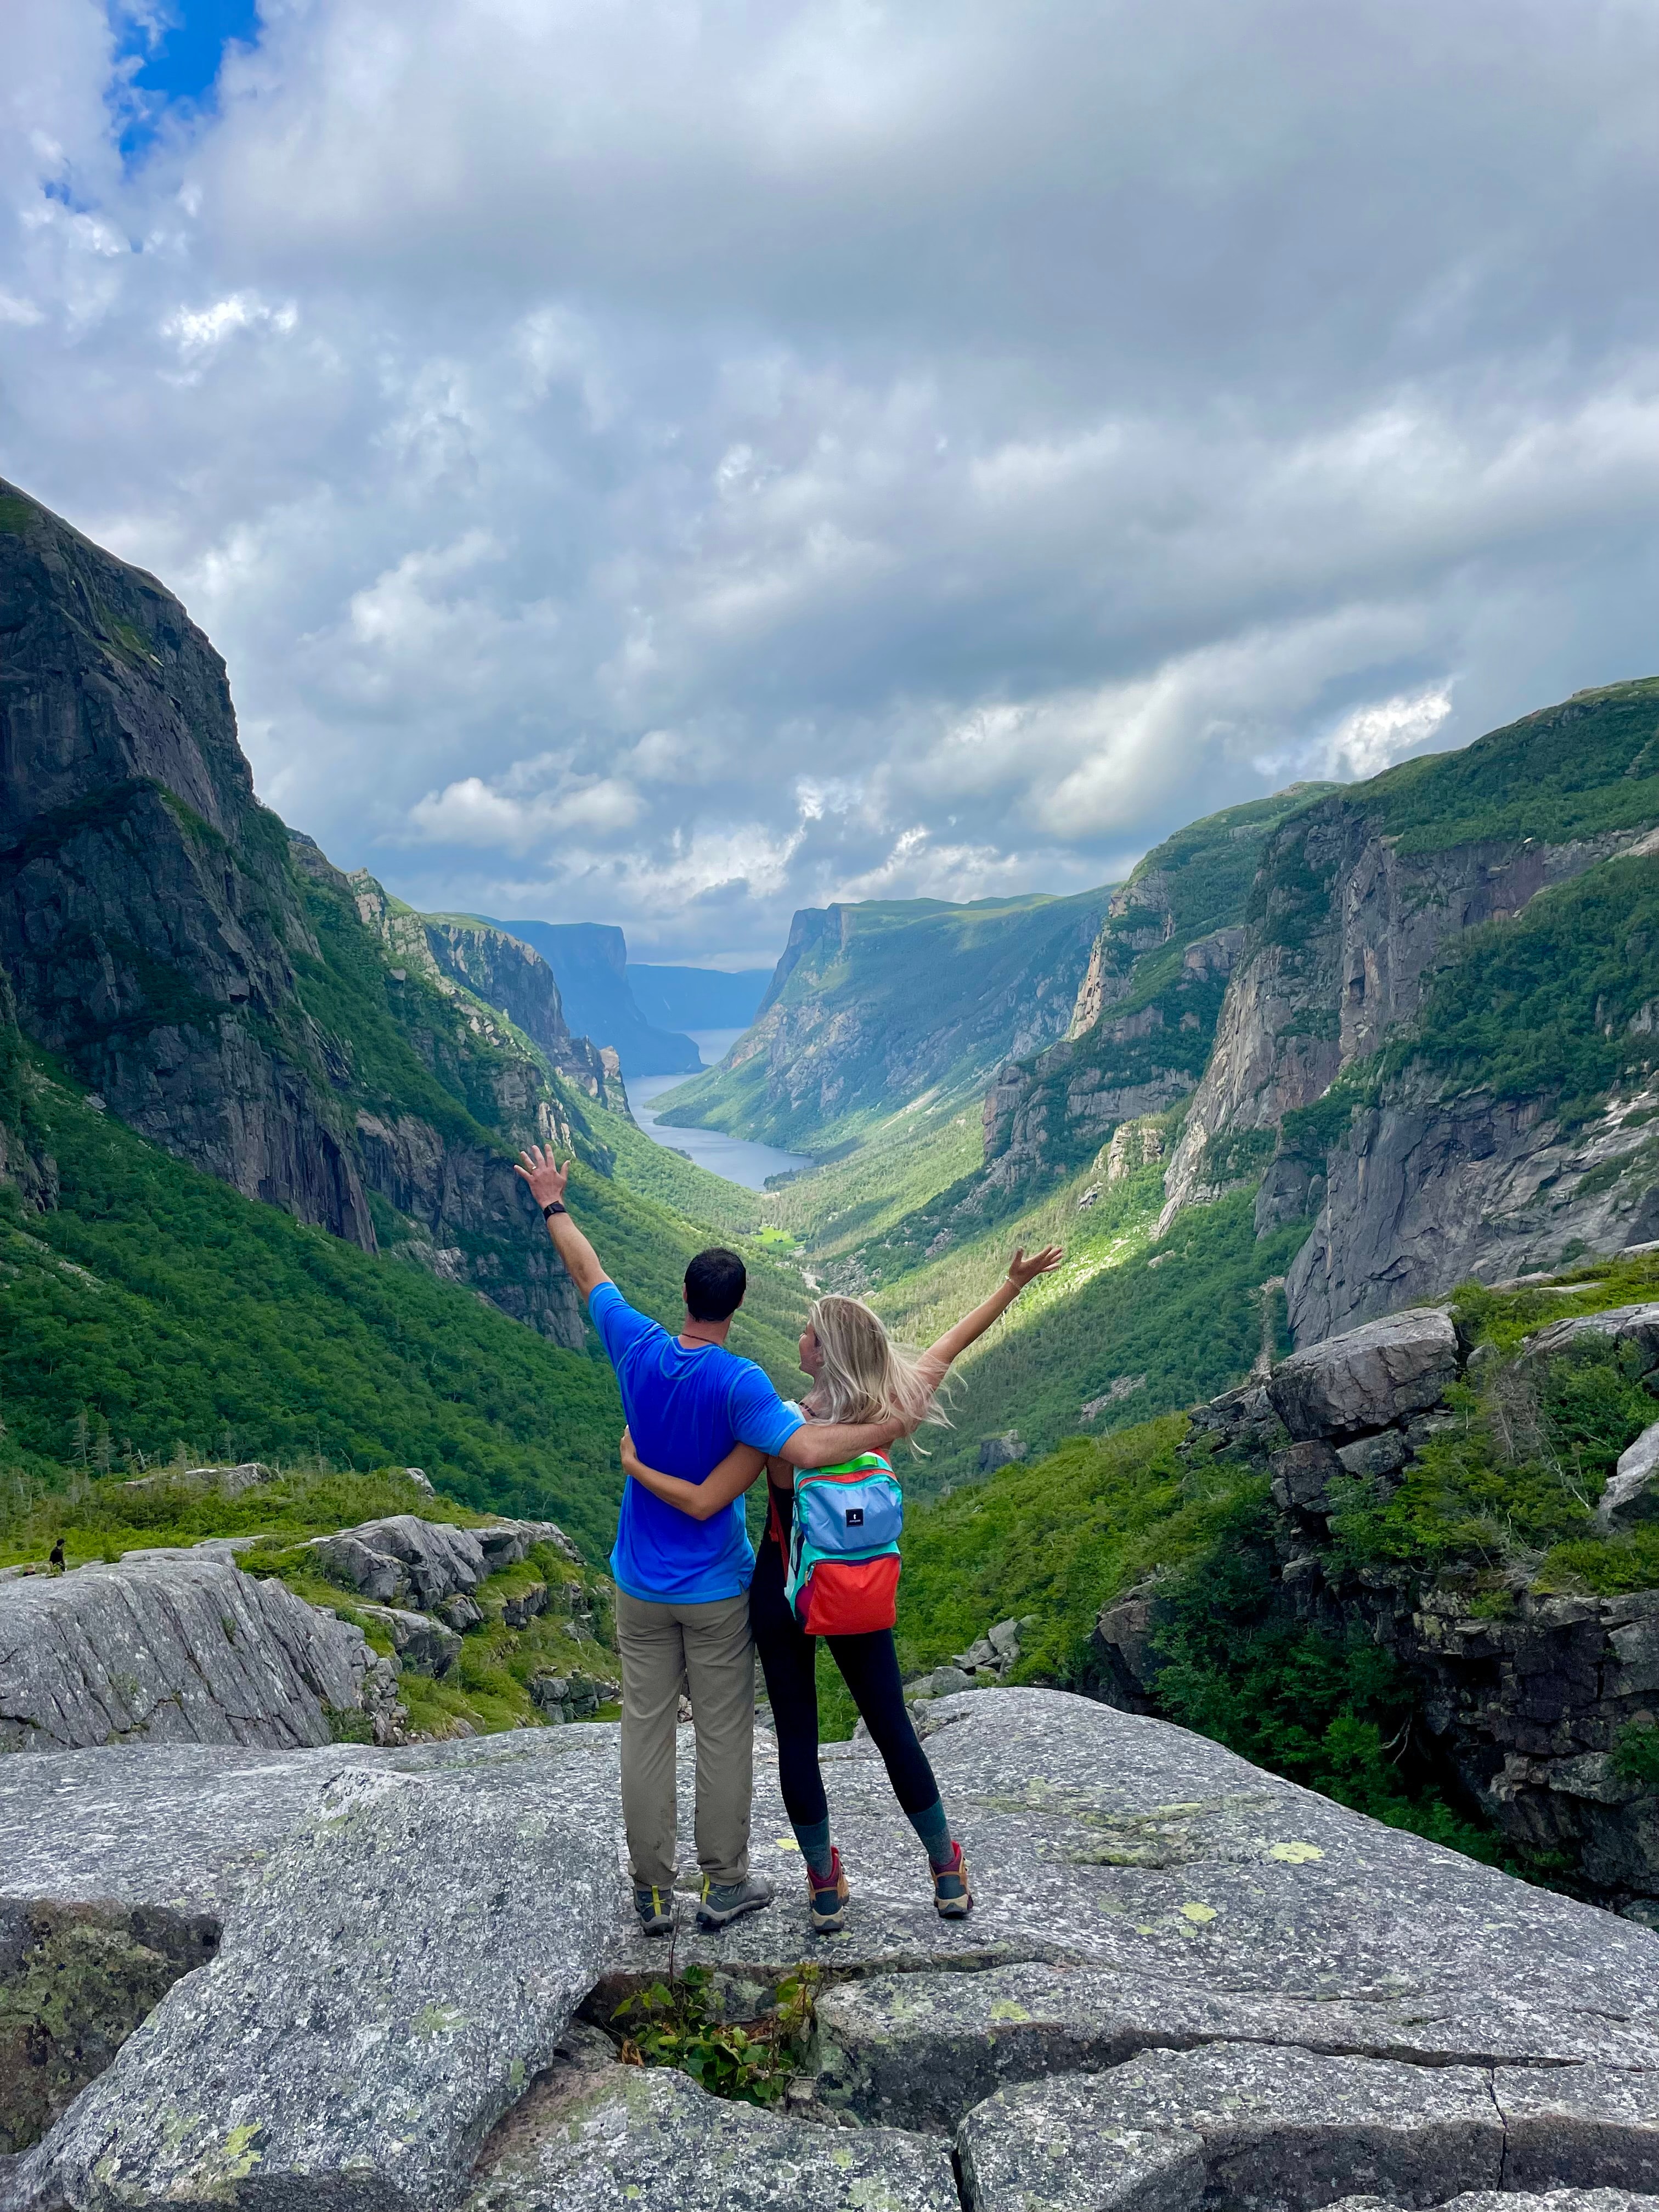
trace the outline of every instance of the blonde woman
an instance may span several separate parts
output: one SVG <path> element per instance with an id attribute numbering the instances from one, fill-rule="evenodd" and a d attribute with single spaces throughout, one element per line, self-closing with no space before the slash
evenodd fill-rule
<path id="1" fill-rule="evenodd" d="M 624 1431 L 622 1456 L 626 1474 L 659 1498 L 700 1520 L 723 1510 L 767 1468 L 770 1508 L 750 1592 L 750 1619 L 766 1680 L 778 1739 L 780 1779 L 787 1811 L 805 1861 L 812 1929 L 826 1934 L 844 1926 L 849 1893 L 838 1850 L 830 1841 L 829 1811 L 818 1761 L 816 1640 L 800 1627 L 785 1595 L 786 1565 L 793 1515 L 794 1470 L 787 1462 L 740 1444 L 699 1485 L 669 1477 L 641 1463 Z M 944 1422 L 933 1396 L 954 1360 L 997 1320 L 1032 1279 L 1060 1265 L 1064 1255 L 1053 1246 L 1029 1257 L 1017 1249 L 999 1289 L 923 1353 L 913 1355 L 893 1343 L 878 1316 L 859 1300 L 831 1294 L 815 1302 L 799 1342 L 800 1364 L 813 1386 L 801 1405 L 810 1421 L 903 1421 L 906 1434 L 925 1421 Z M 939 1790 L 905 1705 L 891 1630 L 825 1639 L 884 1763 L 897 1798 L 929 1855 L 937 1911 L 947 1918 L 965 1917 L 973 1902 L 961 1844 L 952 1837 Z"/>

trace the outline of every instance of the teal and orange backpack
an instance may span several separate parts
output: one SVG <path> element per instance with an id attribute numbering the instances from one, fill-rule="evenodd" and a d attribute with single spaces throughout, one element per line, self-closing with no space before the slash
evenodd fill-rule
<path id="1" fill-rule="evenodd" d="M 857 1635 L 894 1627 L 901 1563 L 898 1540 L 902 1527 L 902 1491 L 889 1462 L 881 1455 L 867 1454 L 838 1467 L 796 1471 L 786 1594 L 802 1630 L 812 1636 Z"/>

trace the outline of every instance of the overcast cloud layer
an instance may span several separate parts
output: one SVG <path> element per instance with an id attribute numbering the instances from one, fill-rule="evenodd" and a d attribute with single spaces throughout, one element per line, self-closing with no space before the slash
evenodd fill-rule
<path id="1" fill-rule="evenodd" d="M 225 653 L 261 793 L 292 823 L 421 906 L 623 922 L 635 955 L 747 964 L 776 955 L 793 907 L 841 897 L 1070 890 L 1107 879 L 1179 823 L 1301 776 L 1364 775 L 1592 685 L 1659 669 L 1658 3 L 1644 0 L 910 0 L 891 9 L 850 0 L 266 0 L 258 48 L 228 53 L 215 113 L 174 115 L 139 167 L 123 172 L 115 34 L 94 0 L 0 9 L 0 471 L 173 586 Z"/>

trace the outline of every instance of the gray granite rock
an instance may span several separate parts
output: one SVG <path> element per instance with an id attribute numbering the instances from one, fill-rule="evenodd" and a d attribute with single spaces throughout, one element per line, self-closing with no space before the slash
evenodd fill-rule
<path id="1" fill-rule="evenodd" d="M 399 1514 L 312 1540 L 325 1571 L 349 1587 L 381 1603 L 409 1603 L 428 1610 L 457 1592 L 470 1594 L 488 1571 L 483 1548 L 473 1531 L 447 1523 L 428 1522 L 413 1514 Z"/>
<path id="2" fill-rule="evenodd" d="M 1331 1446 L 1320 1438 L 1294 1443 L 1270 1456 L 1272 1496 L 1283 1510 L 1295 1510 L 1317 1515 L 1327 1509 L 1327 1486 L 1332 1476 L 1340 1476 L 1346 1469 Z"/>
<path id="3" fill-rule="evenodd" d="M 356 1608 L 362 1616 L 381 1625 L 389 1635 L 402 1666 L 437 1678 L 447 1673 L 463 1649 L 461 1635 L 430 1614 L 370 1603 Z"/>
<path id="4" fill-rule="evenodd" d="M 1605 2066 L 1659 2070 L 1659 2018 L 1638 2023 L 1572 2008 L 1570 1990 L 1554 2007 L 1486 1991 L 1472 2001 L 1458 1997 L 1316 2002 L 1091 1971 L 1027 1965 L 969 1973 L 869 1976 L 836 1984 L 819 2002 L 820 2097 L 866 2121 L 941 2130 L 952 2130 L 971 2107 L 1001 2087 L 1054 2075 L 1103 2071 L 1146 2051 L 1188 2049 L 1219 2043 L 1287 2045 L 1314 2053 L 1382 2058 L 1433 2066 Z"/>
<path id="5" fill-rule="evenodd" d="M 665 1972 L 669 1948 L 635 1935 L 619 1869 L 615 1729 L 563 1728 L 383 1753 L 353 1746 L 295 1753 L 160 1746 L 0 1761 L 0 1954 L 9 1913 L 95 1902 L 224 1930 L 218 1957 L 182 1978 L 0 2190 L 0 2212 L 160 2212 L 162 2205 L 488 2212 L 778 2207 L 951 2205 L 947 2135 L 956 2127 L 969 2203 L 991 2212 L 1103 2205 L 1311 2208 L 1347 2193 L 1427 2205 L 1497 2184 L 1505 2124 L 1516 2185 L 1645 2184 L 1650 2089 L 1659 2085 L 1659 1936 L 1350 1813 L 1178 1729 L 1050 1691 L 988 1689 L 929 1705 L 927 1747 L 972 1870 L 976 1909 L 960 1923 L 934 1915 L 924 1857 L 870 1745 L 825 1746 L 823 1771 L 854 1893 L 847 1931 L 815 1940 L 768 1736 L 758 1735 L 753 1863 L 779 1884 L 775 1903 L 714 1933 L 698 1930 L 684 1897 L 672 1965 L 708 1964 L 727 2016 L 751 2014 L 804 1957 L 823 1966 L 820 2094 L 802 2116 L 715 2106 L 683 2079 L 612 2068 L 602 2045 L 557 2058 L 573 2007 L 603 2025 L 623 1990 Z M 682 1731 L 682 1805 L 689 1814 L 693 1744 Z"/>
<path id="6" fill-rule="evenodd" d="M 535 2086 L 485 2146 L 464 2212 L 961 2212 L 946 2142 L 881 2128 L 844 2131 L 715 2100 L 680 2073 L 601 2063 L 556 2067 Z"/>
<path id="7" fill-rule="evenodd" d="M 1457 1374 L 1457 1340 L 1449 1316 L 1436 1307 L 1401 1311 L 1300 1350 L 1277 1366 L 1266 1388 L 1273 1406 L 1293 1439 L 1346 1439 L 1388 1426 L 1437 1403 Z"/>
<path id="8" fill-rule="evenodd" d="M 157 1553 L 0 1584 L 0 1750 L 59 1750 L 128 1740 L 297 1747 L 329 1741 L 329 1711 L 354 1711 L 395 1695 L 390 1669 L 369 1650 L 360 1630 L 303 1602 L 278 1581 L 253 1579 L 210 1550 Z"/>
<path id="9" fill-rule="evenodd" d="M 1228 2046 L 1183 2054 L 1154 2053 L 1097 2076 L 1067 2076 L 999 2092 L 968 2115 L 956 2137 L 967 2201 L 975 2212 L 1176 2212 L 1205 2201 L 1292 2212 L 1328 2203 L 1334 2196 L 1375 2191 L 1397 2204 L 1428 2204 L 1474 2188 L 1497 2188 L 1504 2174 L 1504 2130 L 1483 2072 L 1310 2055 L 1300 2051 Z"/>
<path id="10" fill-rule="evenodd" d="M 1517 2191 L 1466 2192 L 1434 2212 L 1659 2212 L 1659 2197 L 1636 2194 L 1622 2189 L 1598 2188 L 1585 2190 L 1560 2189 L 1540 2193 Z M 1395 2212 L 1395 2209 L 1381 2197 L 1357 2196 L 1341 2198 L 1326 2212 Z"/>
<path id="11" fill-rule="evenodd" d="M 1628 1350 L 1643 1374 L 1659 1367 L 1659 1302 L 1609 1309 L 1597 1314 L 1570 1316 L 1547 1326 L 1525 1339 L 1521 1356 L 1530 1360 L 1548 1360 L 1567 1352 L 1609 1346 Z"/>
<path id="12" fill-rule="evenodd" d="M 1620 1455 L 1596 1509 L 1596 1521 L 1605 1529 L 1633 1516 L 1633 1510 L 1647 1492 L 1656 1469 L 1659 1468 L 1659 1421 L 1649 1425 Z"/>
<path id="13" fill-rule="evenodd" d="M 807 1929 L 805 1887 L 768 1741 L 757 1739 L 752 1864 L 778 1884 L 775 1902 L 714 1934 L 683 1925 L 676 1956 L 761 1981 L 811 1954 L 832 1971 L 890 1972 L 1038 1962 L 1109 1969 L 1144 1983 L 1326 2001 L 1452 1998 L 1476 2005 L 1490 1994 L 1557 2009 L 1570 1989 L 1574 2007 L 1633 2020 L 1659 2014 L 1659 1936 L 1558 1894 L 1533 1887 L 1404 1832 L 1390 1829 L 1263 1771 L 1200 1736 L 1058 1692 L 1030 1688 L 977 1691 L 933 1702 L 926 1747 L 969 1863 L 976 1903 L 967 1920 L 943 1923 L 933 1911 L 926 1861 L 871 1744 L 825 1746 L 823 1775 L 853 1893 L 845 1933 L 814 1940 Z M 619 1966 L 631 1974 L 659 1972 L 661 1947 L 631 1937 Z M 692 1747 L 682 1742 L 682 1804 L 690 1808 Z"/>
<path id="14" fill-rule="evenodd" d="M 1633 2072 L 1601 2064 L 1567 2069 L 1512 2068 L 1495 2074 L 1493 2094 L 1507 2133 L 1505 2179 L 1519 2189 L 1610 2185 L 1650 2193 L 1659 2191 L 1659 2072 Z"/>
<path id="15" fill-rule="evenodd" d="M 14 2201 L 96 2212 L 216 2204 L 430 2209 L 456 2200 L 485 2135 L 552 2055 L 576 2006 L 601 1969 L 623 1901 L 617 1855 L 616 1731 L 536 1731 L 396 1753 L 349 1747 L 277 1756 L 176 1747 L 13 1760 L 0 1772 L 0 1905 L 100 1896 L 214 1911 L 224 1938 L 212 1962 L 176 1981 L 147 2021 L 10 2177 Z"/>
<path id="16" fill-rule="evenodd" d="M 312 1540 L 326 1572 L 349 1588 L 378 1602 L 453 1611 L 456 1601 L 469 1601 L 482 1579 L 523 1560 L 536 1543 L 550 1543 L 574 1563 L 580 1556 L 556 1523 L 516 1522 L 475 1529 L 429 1521 L 412 1513 L 392 1516 Z"/>

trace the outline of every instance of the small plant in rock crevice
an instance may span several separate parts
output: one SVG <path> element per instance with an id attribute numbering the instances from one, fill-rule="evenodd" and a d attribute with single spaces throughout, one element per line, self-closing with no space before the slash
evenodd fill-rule
<path id="1" fill-rule="evenodd" d="M 711 1972 L 708 1967 L 693 1964 L 678 1978 L 658 1981 L 623 1999 L 612 2014 L 613 2023 L 629 2022 L 620 2045 L 623 2063 L 648 2067 L 672 2067 L 686 2072 L 708 2094 L 733 2100 L 766 2106 L 782 2097 L 790 2078 L 802 2070 L 812 2030 L 818 1971 L 805 1963 L 777 1985 L 775 2008 L 745 2026 L 717 2018 Z"/>
<path id="2" fill-rule="evenodd" d="M 1641 1785 L 1649 1792 L 1659 1794 L 1659 1727 L 1651 1721 L 1632 1723 L 1620 1731 L 1612 1747 L 1612 1763 L 1616 1772 L 1626 1780 Z"/>

